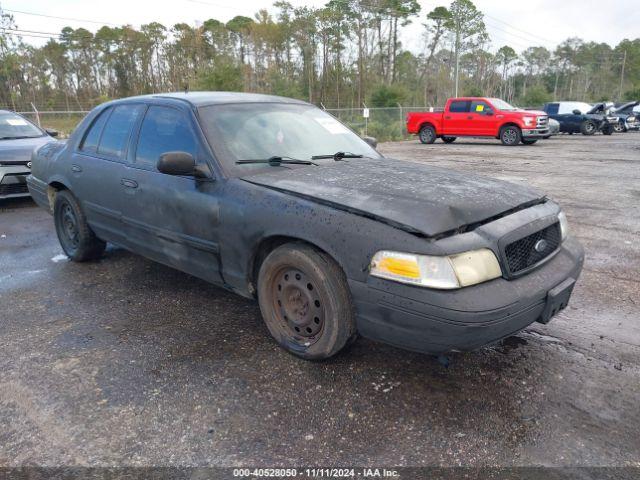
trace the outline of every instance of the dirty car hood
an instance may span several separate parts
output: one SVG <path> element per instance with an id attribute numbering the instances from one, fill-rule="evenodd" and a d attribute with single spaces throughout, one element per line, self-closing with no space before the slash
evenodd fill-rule
<path id="1" fill-rule="evenodd" d="M 411 232 L 431 237 L 466 229 L 471 225 L 482 223 L 500 215 L 544 201 L 544 196 L 532 189 L 503 181 L 413 162 L 388 159 L 355 159 L 322 166 L 291 169 L 275 168 L 271 171 L 242 177 L 245 181 L 333 206 L 333 207 L 376 219 Z"/>

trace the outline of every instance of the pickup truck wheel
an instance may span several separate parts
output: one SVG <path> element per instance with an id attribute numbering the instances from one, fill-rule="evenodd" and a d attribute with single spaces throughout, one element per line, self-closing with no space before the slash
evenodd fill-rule
<path id="1" fill-rule="evenodd" d="M 288 243 L 277 248 L 268 255 L 262 264 L 258 276 L 258 299 L 262 315 L 268 329 L 279 345 L 289 352 L 304 359 L 315 360 L 325 359 L 334 355 L 356 336 L 354 308 L 345 274 L 336 262 L 326 254 L 308 245 L 300 243 Z"/>
<path id="2" fill-rule="evenodd" d="M 500 139 L 503 145 L 509 146 L 513 146 L 519 144 L 521 140 L 521 132 L 519 128 L 510 124 L 509 126 L 503 127 L 500 132 Z"/>
<path id="3" fill-rule="evenodd" d="M 442 137 L 443 142 L 447 144 L 453 143 L 456 139 L 458 137 Z"/>
<path id="4" fill-rule="evenodd" d="M 524 145 L 532 145 L 536 143 L 537 141 L 537 139 L 526 139 L 522 138 L 521 141 Z M 548 137 L 543 137 L 546 138 L 550 138 Z"/>
<path id="5" fill-rule="evenodd" d="M 581 133 L 588 136 L 592 135 L 596 133 L 597 128 L 594 122 L 590 120 L 586 120 L 581 124 L 580 129 Z"/>
<path id="6" fill-rule="evenodd" d="M 420 141 L 424 144 L 432 144 L 436 140 L 436 136 L 435 129 L 429 125 L 425 125 L 420 129 L 419 133 L 419 137 Z"/>
<path id="7" fill-rule="evenodd" d="M 80 262 L 99 258 L 105 250 L 106 243 L 98 238 L 96 236 L 87 223 L 86 218 L 77 200 L 73 194 L 66 190 L 62 190 L 56 194 L 54 206 L 54 220 L 56 232 L 60 243 L 66 255 L 73 261 Z"/>

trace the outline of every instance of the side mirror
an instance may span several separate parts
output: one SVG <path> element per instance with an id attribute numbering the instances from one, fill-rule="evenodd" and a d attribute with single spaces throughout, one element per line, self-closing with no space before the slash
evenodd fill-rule
<path id="1" fill-rule="evenodd" d="M 157 169 L 159 172 L 171 175 L 183 175 L 196 176 L 196 163 L 194 158 L 190 153 L 179 151 L 177 151 L 162 153 L 157 163 Z"/>
<path id="2" fill-rule="evenodd" d="M 580 115 L 583 113 L 580 110 L 576 109 L 575 109 L 571 112 L 575 115 Z"/>
<path id="3" fill-rule="evenodd" d="M 376 138 L 368 136 L 365 136 L 361 138 L 374 149 L 377 147 L 378 142 Z"/>
<path id="4" fill-rule="evenodd" d="M 59 134 L 59 132 L 58 131 L 54 129 L 46 128 L 45 131 L 49 136 L 53 137 L 57 137 Z"/>
<path id="5" fill-rule="evenodd" d="M 493 116 L 494 114 L 492 110 L 487 110 L 485 113 L 486 116 Z"/>

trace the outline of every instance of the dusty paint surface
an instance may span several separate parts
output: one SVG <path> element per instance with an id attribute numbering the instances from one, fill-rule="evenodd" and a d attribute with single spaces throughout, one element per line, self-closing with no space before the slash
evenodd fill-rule
<path id="1" fill-rule="evenodd" d="M 276 347 L 262 323 L 256 304 L 189 276 L 120 250 L 110 249 L 102 261 L 83 265 L 65 261 L 55 237 L 51 216 L 28 201 L 4 202 L 0 209 L 0 465 L 44 464 L 49 465 L 228 465 L 261 464 L 366 465 L 637 465 L 640 461 L 640 305 L 640 209 L 640 133 L 604 137 L 563 136 L 528 147 L 503 148 L 495 141 L 464 140 L 460 143 L 425 146 L 415 141 L 380 145 L 386 155 L 530 185 L 559 202 L 567 212 L 572 230 L 587 249 L 586 265 L 569 307 L 547 326 L 535 325 L 500 347 L 454 356 L 448 369 L 431 358 L 362 340 L 328 363 L 311 363 L 298 360 Z"/>

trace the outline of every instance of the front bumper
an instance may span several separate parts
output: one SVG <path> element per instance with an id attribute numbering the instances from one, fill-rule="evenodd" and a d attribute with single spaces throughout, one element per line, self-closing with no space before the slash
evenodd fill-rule
<path id="1" fill-rule="evenodd" d="M 2 165 L 0 168 L 0 199 L 10 198 L 25 197 L 29 196 L 29 192 L 26 183 L 26 179 L 30 172 L 29 168 L 24 165 Z"/>
<path id="2" fill-rule="evenodd" d="M 502 278 L 457 290 L 434 290 L 411 286 L 371 277 L 365 282 L 349 281 L 355 305 L 358 331 L 362 336 L 410 350 L 434 354 L 452 351 L 468 351 L 490 344 L 519 331 L 536 321 L 548 321 L 547 317 L 550 292 L 569 279 L 577 280 L 581 271 L 584 259 L 584 252 L 580 244 L 570 236 L 552 259 L 533 271 L 517 279 L 507 280 Z"/>
<path id="3" fill-rule="evenodd" d="M 536 138 L 544 138 L 549 136 L 550 132 L 549 128 L 538 128 L 534 129 L 522 129 L 522 137 L 527 139 Z"/>

